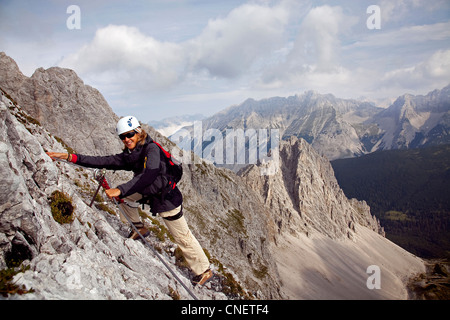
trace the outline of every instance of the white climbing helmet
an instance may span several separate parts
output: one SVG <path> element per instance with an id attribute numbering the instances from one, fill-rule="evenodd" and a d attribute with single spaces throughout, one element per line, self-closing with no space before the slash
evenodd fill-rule
<path id="1" fill-rule="evenodd" d="M 126 132 L 137 129 L 136 131 L 140 132 L 140 124 L 138 120 L 133 116 L 127 116 L 120 119 L 117 124 L 116 129 L 117 134 L 119 135 Z"/>

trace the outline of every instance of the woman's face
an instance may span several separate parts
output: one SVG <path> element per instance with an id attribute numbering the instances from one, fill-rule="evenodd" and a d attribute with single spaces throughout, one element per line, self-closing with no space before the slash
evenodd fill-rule
<path id="1" fill-rule="evenodd" d="M 132 130 L 121 135 L 120 137 L 126 148 L 130 149 L 128 150 L 132 150 L 136 147 L 139 137 L 139 133 L 138 133 L 133 130 Z M 135 134 L 131 137 L 128 137 L 133 134 L 133 133 Z"/>

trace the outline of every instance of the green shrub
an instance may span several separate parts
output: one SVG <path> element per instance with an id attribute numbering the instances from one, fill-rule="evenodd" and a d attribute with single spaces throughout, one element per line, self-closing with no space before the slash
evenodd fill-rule
<path id="1" fill-rule="evenodd" d="M 62 192 L 58 191 L 55 191 L 51 194 L 50 201 L 51 210 L 54 220 L 61 224 L 70 223 L 74 220 L 73 211 L 74 213 L 74 205 L 72 204 L 72 200 L 69 196 Z"/>
<path id="2" fill-rule="evenodd" d="M 22 266 L 21 268 L 17 270 L 13 268 L 3 269 L 5 270 L 0 270 L 0 294 L 4 297 L 8 297 L 9 294 L 22 294 L 34 292 L 33 289 L 28 290 L 23 286 L 19 286 L 12 282 L 13 278 L 16 274 L 20 272 L 24 272 L 29 269 L 29 266 L 25 267 Z"/>

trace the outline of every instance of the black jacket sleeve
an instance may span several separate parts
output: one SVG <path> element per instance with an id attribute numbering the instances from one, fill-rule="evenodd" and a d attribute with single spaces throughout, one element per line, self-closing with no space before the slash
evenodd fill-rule
<path id="1" fill-rule="evenodd" d="M 123 153 L 109 156 L 89 156 L 77 154 L 77 158 L 76 163 L 82 166 L 93 168 L 100 168 L 100 169 L 104 168 L 110 170 L 124 170 L 126 165 L 124 161 L 124 157 Z"/>

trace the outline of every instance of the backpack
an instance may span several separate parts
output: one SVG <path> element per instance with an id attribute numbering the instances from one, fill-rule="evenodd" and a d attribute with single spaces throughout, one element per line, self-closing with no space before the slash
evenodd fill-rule
<path id="1" fill-rule="evenodd" d="M 153 141 L 161 150 L 161 161 L 165 161 L 167 170 L 166 173 L 162 173 L 162 175 L 166 176 L 168 180 L 168 185 L 162 192 L 163 197 L 169 192 L 175 188 L 177 183 L 180 181 L 183 174 L 183 170 L 182 163 L 176 159 L 157 142 Z"/>

